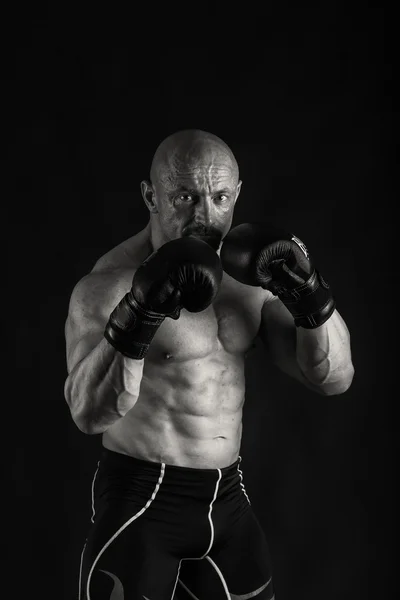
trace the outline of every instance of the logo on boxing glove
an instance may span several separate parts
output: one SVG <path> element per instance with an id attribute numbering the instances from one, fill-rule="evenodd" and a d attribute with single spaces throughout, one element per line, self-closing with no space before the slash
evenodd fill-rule
<path id="1" fill-rule="evenodd" d="M 292 236 L 291 240 L 295 242 L 299 247 L 302 251 L 307 259 L 309 259 L 309 253 L 305 245 L 299 238 L 292 234 Z"/>

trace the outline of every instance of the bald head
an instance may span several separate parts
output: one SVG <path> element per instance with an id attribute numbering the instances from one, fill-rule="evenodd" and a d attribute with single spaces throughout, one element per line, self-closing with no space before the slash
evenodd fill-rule
<path id="1" fill-rule="evenodd" d="M 239 169 L 234 155 L 228 146 L 223 140 L 211 133 L 196 129 L 179 131 L 164 139 L 158 147 L 154 155 L 150 172 L 152 184 L 168 185 L 176 176 L 189 174 L 198 168 L 212 169 L 216 167 L 230 172 L 237 182 L 239 178 Z"/>
<path id="2" fill-rule="evenodd" d="M 186 235 L 196 235 L 205 239 L 214 247 L 218 247 L 221 240 L 231 226 L 234 207 L 240 191 L 239 170 L 235 157 L 225 142 L 213 134 L 199 130 L 182 130 L 171 135 L 161 142 L 154 155 L 150 173 L 151 180 L 141 182 L 142 195 L 150 212 L 150 223 L 152 244 L 155 248 L 170 240 Z"/>

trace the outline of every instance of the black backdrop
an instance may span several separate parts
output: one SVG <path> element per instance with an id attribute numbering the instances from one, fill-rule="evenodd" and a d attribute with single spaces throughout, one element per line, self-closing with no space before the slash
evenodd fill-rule
<path id="1" fill-rule="evenodd" d="M 153 5 L 145 16 L 122 6 L 98 9 L 71 5 L 20 15 L 22 22 L 11 42 L 10 74 L 6 73 L 7 90 L 13 92 L 8 121 L 13 126 L 9 157 L 15 202 L 8 202 L 10 223 L 6 230 L 11 268 L 7 310 L 16 352 L 16 378 L 5 402 L 5 427 L 16 494 L 7 530 L 11 531 L 9 551 L 16 597 L 76 599 L 80 553 L 91 515 L 90 488 L 99 453 L 100 437 L 81 434 L 72 422 L 62 393 L 66 374 L 63 330 L 71 289 L 103 253 L 144 226 L 148 215 L 138 185 L 148 174 L 152 154 L 163 137 L 181 128 L 198 127 L 219 135 L 234 149 L 244 184 L 233 221 L 278 220 L 303 239 L 335 291 L 339 310 L 350 328 L 356 375 L 351 389 L 342 396 L 325 398 L 312 394 L 268 365 L 260 345 L 248 356 L 242 456 L 246 488 L 271 545 L 277 600 L 327 600 L 390 597 L 392 509 L 392 406 L 390 388 L 394 375 L 390 251 L 390 238 L 394 214 L 390 204 L 393 199 L 391 137 L 395 119 L 392 90 L 392 56 L 388 43 L 391 14 L 330 3 L 317 7 L 264 6 L 258 15 L 230 5 L 218 20 L 212 5 L 201 5 L 173 15 Z"/>

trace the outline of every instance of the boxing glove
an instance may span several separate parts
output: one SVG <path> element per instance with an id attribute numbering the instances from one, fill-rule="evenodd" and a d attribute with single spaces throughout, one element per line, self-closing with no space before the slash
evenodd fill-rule
<path id="1" fill-rule="evenodd" d="M 155 334 L 166 317 L 178 319 L 182 308 L 194 313 L 202 311 L 209 306 L 217 295 L 223 272 L 218 255 L 207 243 L 194 237 L 184 237 L 166 243 L 148 257 L 137 270 L 133 278 L 131 290 L 125 295 L 110 315 L 104 334 L 108 342 L 116 349 L 129 358 L 143 359 Z"/>
<path id="2" fill-rule="evenodd" d="M 246 223 L 233 228 L 224 239 L 220 255 L 223 268 L 226 272 L 237 280 L 248 285 L 259 286 L 269 290 L 282 301 L 294 317 L 295 325 L 310 329 L 318 327 L 329 318 L 335 309 L 335 302 L 329 285 L 315 268 L 306 247 L 299 238 L 277 227 L 264 224 L 256 224 Z"/>

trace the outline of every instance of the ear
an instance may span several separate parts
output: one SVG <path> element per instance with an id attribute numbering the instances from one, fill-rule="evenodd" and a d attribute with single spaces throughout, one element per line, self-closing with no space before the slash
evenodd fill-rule
<path id="1" fill-rule="evenodd" d="M 154 188 L 151 182 L 147 180 L 141 181 L 141 193 L 147 207 L 151 213 L 158 213 L 158 209 L 155 200 L 155 193 Z"/>
<path id="2" fill-rule="evenodd" d="M 240 179 L 237 186 L 235 201 L 236 204 L 236 200 L 237 200 L 241 190 L 242 185 L 242 181 Z"/>

